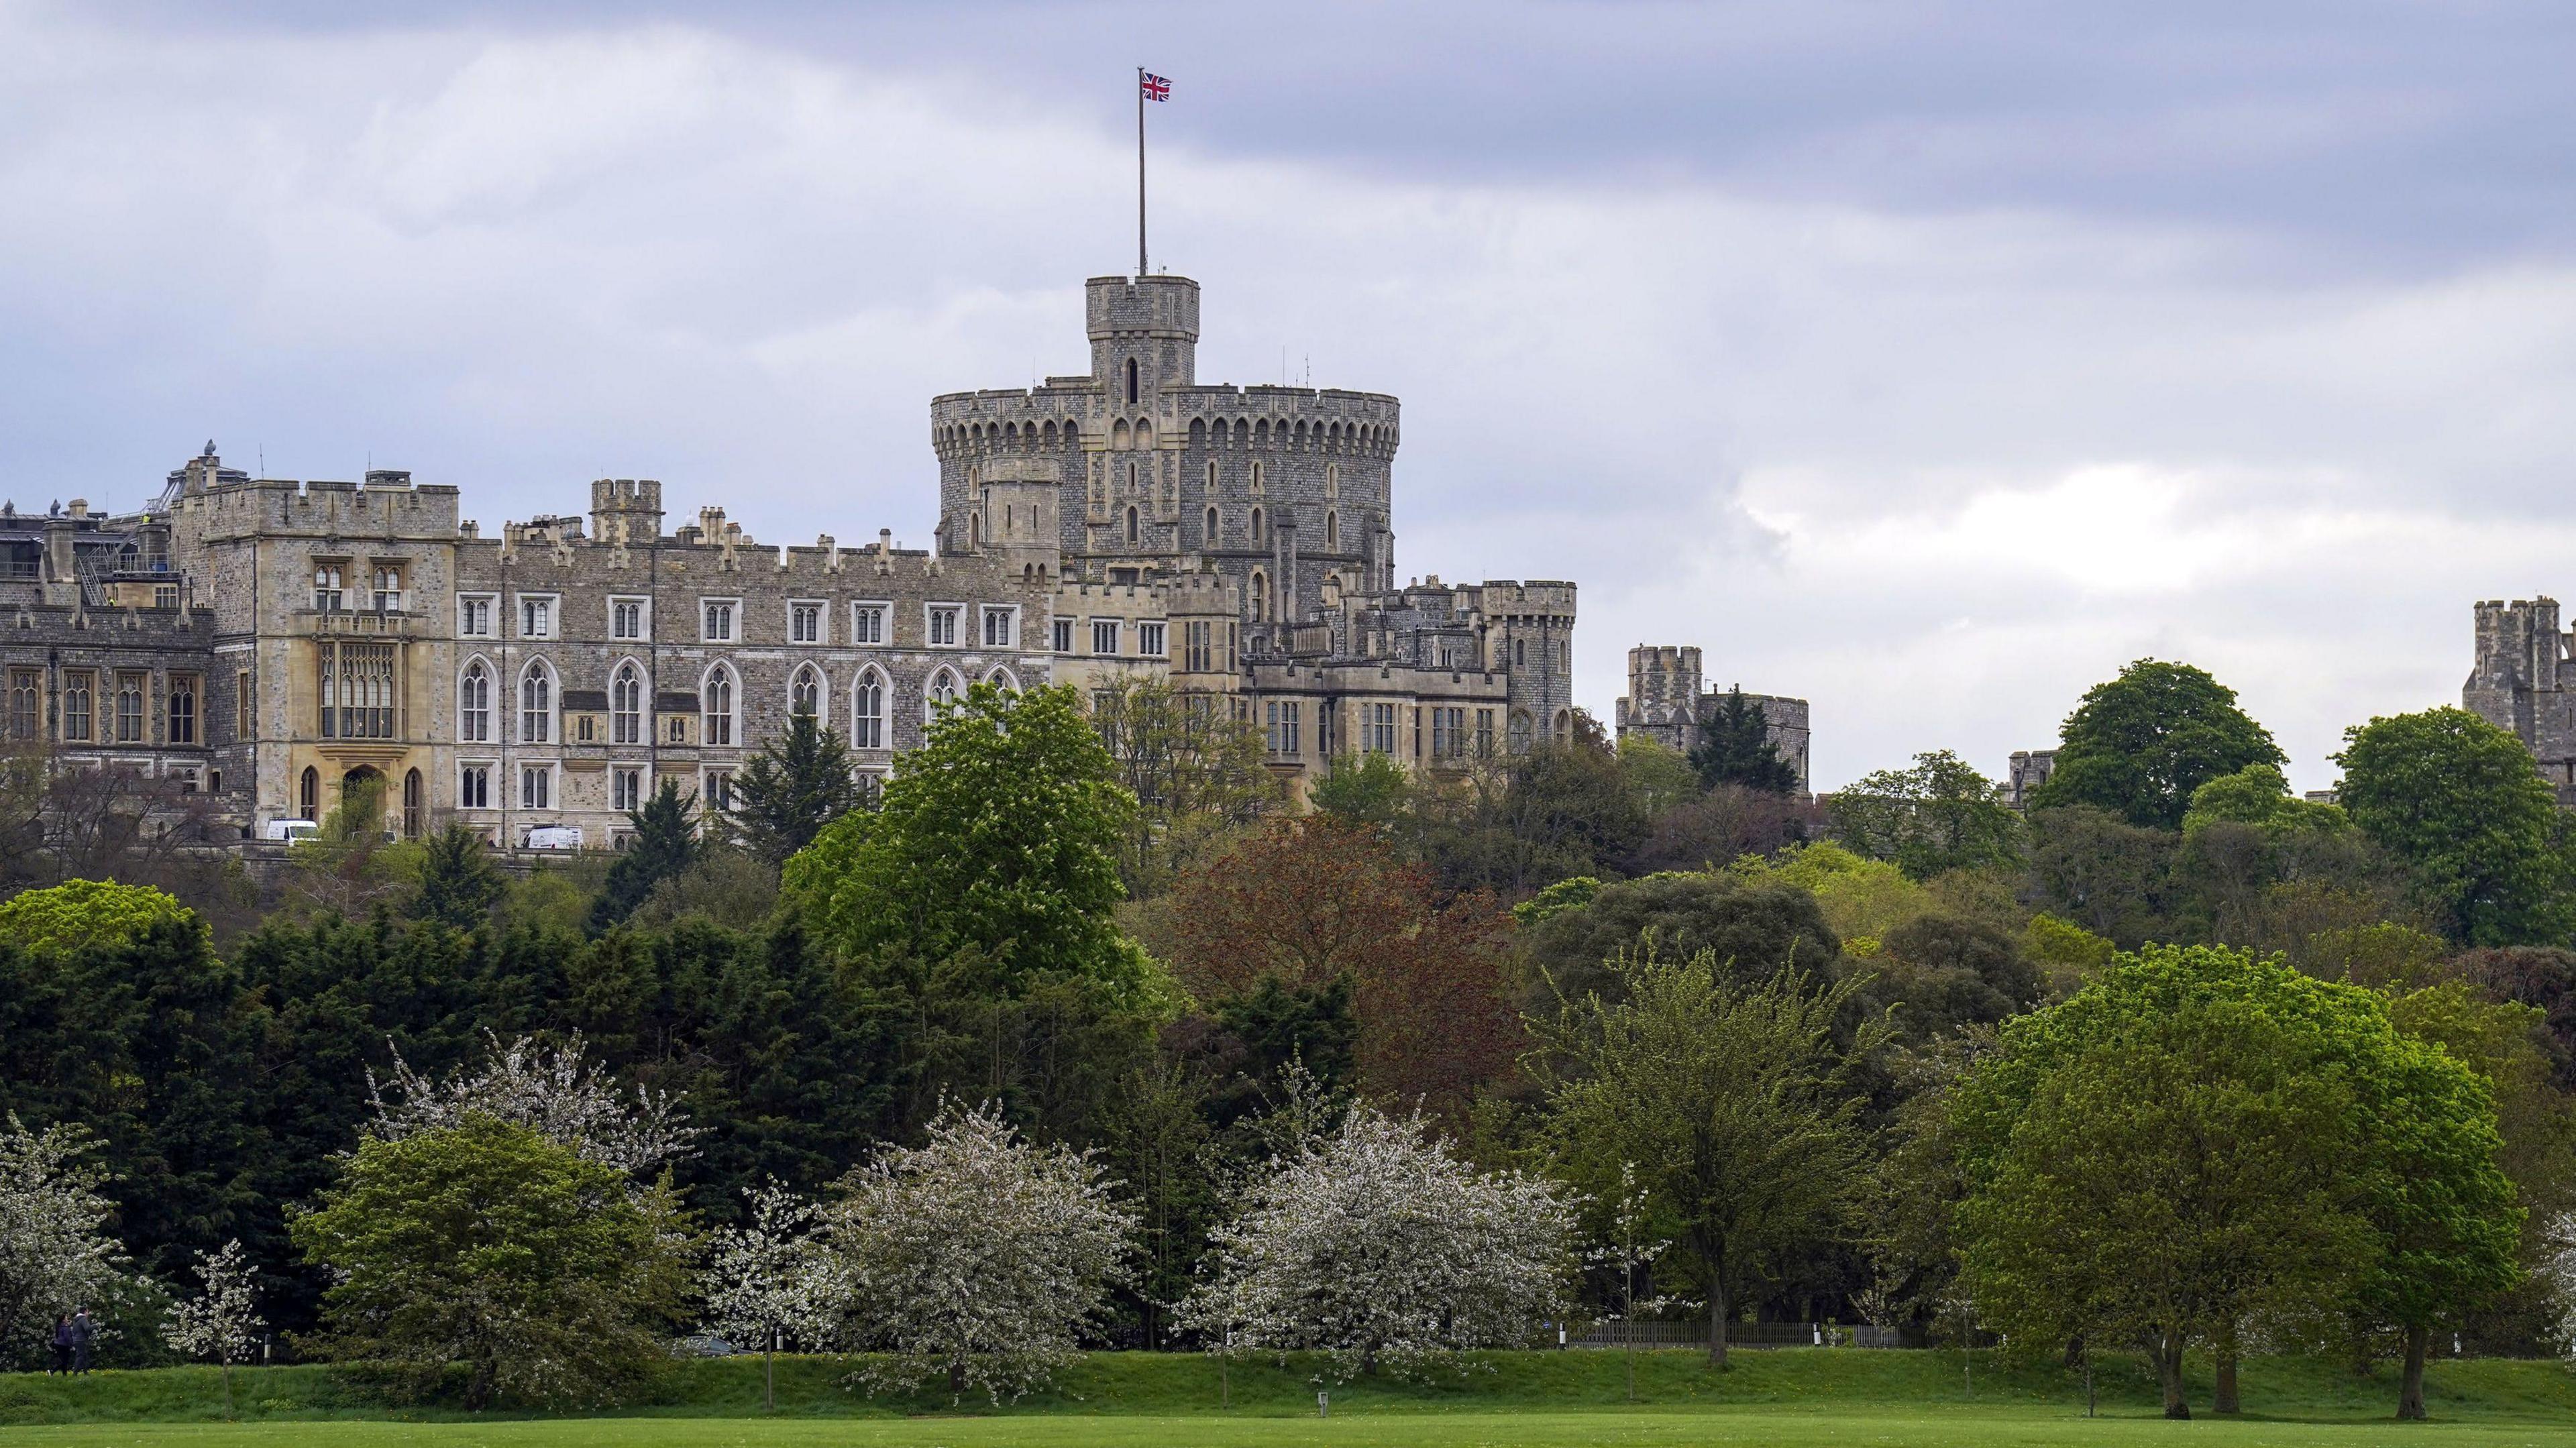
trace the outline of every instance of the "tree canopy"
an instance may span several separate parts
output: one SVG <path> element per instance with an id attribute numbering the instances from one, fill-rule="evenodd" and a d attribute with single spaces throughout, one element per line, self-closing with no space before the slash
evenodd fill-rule
<path id="1" fill-rule="evenodd" d="M 1826 809 L 1836 840 L 1865 855 L 1892 863 L 1916 880 L 1923 880 L 1952 869 L 2003 866 L 2018 863 L 2021 853 L 2021 818 L 2003 802 L 2003 790 L 1949 750 L 1917 754 L 1911 768 L 1874 772 L 1833 793 Z"/>
<path id="2" fill-rule="evenodd" d="M 787 732 L 768 741 L 735 773 L 722 820 L 748 852 L 776 867 L 810 843 L 827 824 L 861 805 L 862 797 L 846 744 L 838 732 L 820 725 L 810 708 L 794 710 Z"/>
<path id="3" fill-rule="evenodd" d="M 2515 737 L 2463 709 L 2444 707 L 2371 721 L 2347 730 L 2345 748 L 2332 758 L 2345 771 L 2338 798 L 2359 828 L 2414 870 L 2422 896 L 2454 939 L 2469 945 L 2563 944 L 2576 923 L 2576 888 L 2571 888 L 2571 854 L 2566 823 L 2527 749 Z"/>
<path id="4" fill-rule="evenodd" d="M 1797 792 L 1800 783 L 1795 765 L 1781 757 L 1770 739 L 1768 725 L 1760 706 L 1745 697 L 1739 687 L 1731 687 L 1721 703 L 1701 721 L 1689 752 L 1689 762 L 1707 788 L 1734 785 L 1766 793 L 1785 794 Z"/>
<path id="5" fill-rule="evenodd" d="M 2145 658 L 2129 665 L 2114 679 L 2089 689 L 2063 726 L 2053 772 L 2031 797 L 2031 808 L 2089 804 L 2136 826 L 2178 830 L 2195 791 L 2203 783 L 2254 764 L 2279 765 L 2287 761 L 2267 731 L 2237 707 L 2235 693 L 2200 668 Z"/>

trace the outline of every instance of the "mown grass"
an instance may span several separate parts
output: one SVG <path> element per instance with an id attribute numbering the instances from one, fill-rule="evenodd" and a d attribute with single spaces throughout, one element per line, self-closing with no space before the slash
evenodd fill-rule
<path id="1" fill-rule="evenodd" d="M 1223 1386 L 1216 1361 L 1187 1355 L 1095 1354 L 1062 1375 L 1052 1389 L 1002 1406 L 930 1392 L 902 1400 L 868 1399 L 841 1386 L 847 1365 L 820 1358 L 781 1358 L 776 1415 L 763 1414 L 758 1359 L 675 1363 L 645 1394 L 609 1414 L 468 1414 L 447 1403 L 397 1403 L 363 1373 L 314 1365 L 235 1371 L 238 1424 L 220 1424 L 220 1377 L 210 1367 L 96 1374 L 79 1379 L 0 1375 L 0 1416 L 6 1444 L 295 1445 L 581 1448 L 594 1444 L 1139 1445 L 1329 1444 L 1520 1445 L 1847 1444 L 1930 1445 L 2211 1441 L 2288 1447 L 2386 1442 L 2393 1431 L 2464 1445 L 2576 1444 L 2576 1376 L 2557 1363 L 2480 1360 L 2435 1363 L 2426 1384 L 2434 1425 L 2393 1425 L 2394 1369 L 2362 1377 L 2343 1364 L 2308 1358 L 2253 1359 L 2243 1371 L 2244 1420 L 2164 1424 L 2152 1376 L 2136 1358 L 2107 1359 L 2096 1376 L 2102 1419 L 2084 1420 L 2082 1379 L 2052 1364 L 2008 1363 L 1994 1354 L 1957 1352 L 1794 1350 L 1739 1354 L 1730 1372 L 1710 1374 L 1694 1352 L 1640 1353 L 1635 1406 L 1627 1403 L 1618 1353 L 1489 1354 L 1468 1375 L 1415 1383 L 1387 1377 L 1331 1384 L 1332 1418 L 1315 1418 L 1320 1360 L 1234 1362 Z M 2195 1407 L 2207 1404 L 2206 1372 L 2195 1383 Z"/>

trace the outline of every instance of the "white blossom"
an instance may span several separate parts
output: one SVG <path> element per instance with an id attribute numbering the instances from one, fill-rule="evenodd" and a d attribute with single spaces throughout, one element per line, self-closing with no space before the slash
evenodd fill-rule
<path id="1" fill-rule="evenodd" d="M 1386 1364 L 1405 1372 L 1453 1362 L 1459 1350 L 1524 1345 L 1543 1319 L 1562 1309 L 1575 1267 L 1573 1209 L 1558 1184 L 1514 1172 L 1479 1174 L 1432 1139 L 1419 1115 L 1400 1122 L 1364 1105 L 1354 1106 L 1333 1135 L 1313 1139 L 1254 1183 L 1236 1220 L 1212 1234 L 1213 1273 L 1180 1307 L 1180 1319 L 1210 1339 L 1259 1350 L 1321 1349 L 1333 1354 L 1340 1377 Z"/>
<path id="2" fill-rule="evenodd" d="M 701 1287 L 711 1329 L 736 1343 L 770 1354 L 780 1347 L 826 1348 L 831 1344 L 839 1292 L 832 1262 L 818 1233 L 823 1217 L 817 1205 L 773 1181 L 744 1193 L 750 1216 L 746 1224 L 717 1231 Z M 774 1408 L 774 1362 L 765 1376 L 765 1402 Z"/>
<path id="3" fill-rule="evenodd" d="M 99 1190 L 108 1174 L 81 1158 L 97 1144 L 80 1128 L 60 1125 L 30 1133 L 13 1113 L 0 1137 L 0 1334 L 19 1348 L 42 1348 L 58 1314 L 96 1305 L 125 1284 L 122 1259 L 105 1227 L 114 1206 Z"/>
<path id="4" fill-rule="evenodd" d="M 216 1359 L 223 1367 L 226 1414 L 231 1414 L 231 1367 L 236 1363 L 250 1359 L 267 1324 L 257 1310 L 257 1268 L 249 1262 L 237 1238 L 213 1254 L 200 1252 L 194 1270 L 203 1287 L 199 1297 L 172 1303 L 163 1328 L 164 1341 L 175 1351 L 191 1357 Z"/>
<path id="5" fill-rule="evenodd" d="M 2562 1213 L 2549 1222 L 2546 1229 L 2539 1275 L 2544 1281 L 2557 1311 L 2556 1329 L 2564 1352 L 2572 1362 L 2576 1362 L 2576 1213 Z"/>
<path id="6" fill-rule="evenodd" d="M 603 1066 L 588 1060 L 578 1032 L 561 1048 L 545 1046 L 524 1035 L 505 1043 L 487 1030 L 488 1059 L 477 1072 L 458 1071 L 439 1083 L 418 1074 L 395 1051 L 390 1093 L 369 1070 L 368 1087 L 377 1116 L 368 1133 L 387 1142 L 458 1125 L 468 1114 L 481 1113 L 528 1129 L 594 1163 L 613 1167 L 640 1181 L 659 1168 L 690 1156 L 701 1130 L 687 1125 L 674 1097 L 640 1087 L 622 1093 Z"/>
<path id="7" fill-rule="evenodd" d="M 1112 1288 L 1132 1280 L 1134 1209 L 1115 1200 L 1090 1153 L 1023 1143 L 992 1105 L 970 1111 L 950 1102 L 931 1125 L 921 1148 L 888 1148 L 842 1181 L 840 1198 L 826 1209 L 825 1237 L 839 1275 L 846 1343 L 888 1355 L 862 1365 L 855 1378 L 872 1391 L 907 1388 L 943 1374 L 953 1394 L 979 1387 L 995 1400 L 1041 1384 L 1073 1355 L 1080 1335 L 1101 1311 Z"/>

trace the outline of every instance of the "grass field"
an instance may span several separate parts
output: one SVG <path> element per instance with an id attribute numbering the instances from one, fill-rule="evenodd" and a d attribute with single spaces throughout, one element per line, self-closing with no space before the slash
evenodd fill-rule
<path id="1" fill-rule="evenodd" d="M 891 1447 L 1229 1448 L 1233 1445 L 1421 1445 L 1425 1448 L 1587 1445 L 1886 1445 L 1891 1448 L 1997 1445 L 2176 1443 L 2327 1448 L 2415 1439 L 2468 1448 L 2576 1444 L 2576 1376 L 2557 1363 L 2486 1360 L 2436 1364 L 2427 1378 L 2433 1424 L 2393 1424 L 2394 1372 L 2361 1378 L 2344 1366 L 2311 1359 L 2256 1359 L 2245 1366 L 2243 1419 L 2162 1422 L 2152 1381 L 2135 1360 L 2108 1361 L 2099 1376 L 2102 1418 L 2084 1419 L 2081 1379 L 2048 1365 L 2005 1365 L 1982 1353 L 1967 1367 L 1958 1353 L 1814 1350 L 1740 1354 L 1731 1372 L 1710 1375 L 1692 1353 L 1640 1354 L 1638 1404 L 1627 1404 L 1618 1354 L 1494 1354 L 1469 1378 L 1426 1384 L 1367 1380 L 1332 1386 L 1332 1418 L 1315 1417 L 1315 1362 L 1235 1364 L 1223 1389 L 1214 1361 L 1178 1355 L 1097 1354 L 1063 1376 L 1054 1390 L 1000 1408 L 938 1396 L 893 1403 L 857 1397 L 838 1386 L 841 1367 L 815 1358 L 781 1360 L 778 1414 L 762 1415 L 756 1360 L 677 1364 L 646 1398 L 613 1415 L 542 1418 L 387 1405 L 355 1377 L 322 1366 L 243 1370 L 235 1376 L 241 1423 L 221 1424 L 217 1375 L 207 1368 L 95 1374 L 80 1381 L 0 1375 L 0 1445 L 141 1445 L 145 1448 L 477 1448 L 591 1448 L 595 1445 L 884 1445 Z"/>

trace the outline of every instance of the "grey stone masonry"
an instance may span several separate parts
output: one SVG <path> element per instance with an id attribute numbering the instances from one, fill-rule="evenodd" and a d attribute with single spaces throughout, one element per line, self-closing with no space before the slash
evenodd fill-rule
<path id="1" fill-rule="evenodd" d="M 2571 637 L 2560 625 L 2559 604 L 2552 598 L 2541 596 L 2528 600 L 2478 602 L 2474 607 L 2474 666 L 2463 687 L 2463 707 L 2519 738 L 2532 753 L 2543 777 L 2553 785 L 2562 806 L 2576 807 L 2576 691 L 2571 691 Z"/>
<path id="2" fill-rule="evenodd" d="M 1686 754 L 1696 742 L 1700 725 L 1722 706 L 1727 690 L 1704 690 L 1701 651 L 1697 646 L 1637 646 L 1628 651 L 1629 692 L 1616 703 L 1616 731 L 1620 736 L 1645 735 Z M 1800 790 L 1810 790 L 1810 708 L 1805 699 L 1747 692 L 1744 697 L 1760 709 L 1772 748 L 1795 769 Z"/>

